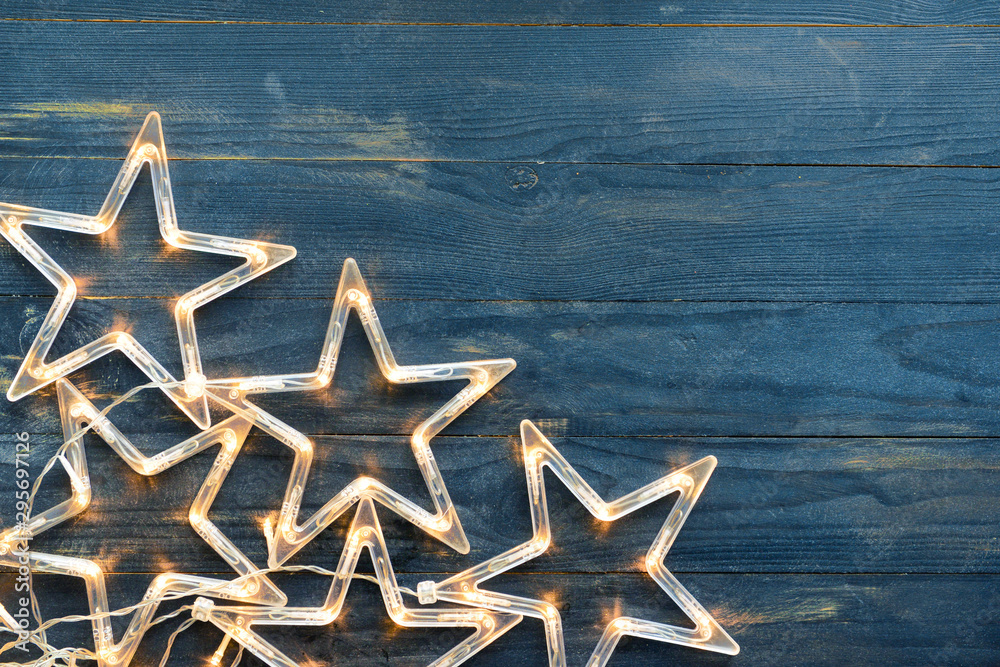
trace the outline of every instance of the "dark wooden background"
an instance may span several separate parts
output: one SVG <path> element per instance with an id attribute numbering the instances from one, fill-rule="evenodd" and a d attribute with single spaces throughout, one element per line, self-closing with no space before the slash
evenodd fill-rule
<path id="1" fill-rule="evenodd" d="M 464 2 L 176 2 L 142 6 L 132 2 L 42 0 L 2 6 L 0 26 L 0 200 L 77 212 L 96 212 L 145 113 L 162 113 L 180 222 L 185 229 L 291 243 L 300 250 L 296 261 L 198 312 L 203 357 L 210 376 L 302 370 L 315 364 L 340 266 L 348 255 L 359 260 L 400 361 L 416 363 L 511 355 L 519 368 L 433 443 L 474 549 L 461 557 L 383 512 L 397 571 L 406 585 L 481 561 L 531 535 L 516 435 L 519 419 L 535 419 L 602 494 L 621 495 L 694 458 L 714 453 L 721 463 L 666 563 L 743 646 L 735 659 L 633 639 L 622 644 L 612 665 L 967 665 L 1000 663 L 1000 352 L 1000 11 L 994 2 L 730 2 L 703 0 Z M 232 265 L 226 260 L 168 249 L 157 235 L 149 175 L 143 175 L 114 230 L 98 240 L 40 230 L 36 236 L 84 285 L 56 348 L 65 352 L 113 327 L 127 327 L 176 373 L 179 366 L 169 300 Z M 205 454 L 159 477 L 141 480 L 97 443 L 89 450 L 96 498 L 90 512 L 35 541 L 37 549 L 97 559 L 108 571 L 113 606 L 136 603 L 156 572 L 226 572 L 225 564 L 186 525 L 186 508 L 215 454 Z M 317 440 L 320 458 L 306 502 L 314 508 L 362 470 L 427 501 L 404 436 L 456 387 L 387 388 L 355 323 L 332 391 L 275 397 L 264 405 Z M 548 596 L 562 607 L 572 662 L 583 665 L 608 615 L 619 612 L 678 622 L 676 609 L 637 568 L 667 509 L 663 502 L 603 530 L 565 493 L 550 484 L 556 538 L 552 553 L 496 584 L 506 591 Z M 460 640 L 464 633 L 397 629 L 388 621 L 372 585 L 359 581 L 340 620 L 326 628 L 264 632 L 302 665 L 425 665 Z M 259 564 L 265 559 L 259 522 L 278 508 L 291 458 L 286 447 L 253 434 L 211 517 Z M 0 388 L 5 390 L 52 299 L 53 289 L 5 243 L 0 249 Z M 53 391 L 0 407 L 0 494 L 6 526 L 13 502 L 12 433 L 30 431 L 36 473 L 60 441 Z M 151 452 L 193 431 L 162 397 L 149 394 L 115 414 Z M 541 626 L 529 618 L 470 665 L 539 665 L 545 660 Z M 143 379 L 115 356 L 71 377 L 101 405 Z M 79 582 L 39 576 L 36 585 L 46 617 L 87 612 Z M 200 624 L 180 637 L 172 665 L 203 665 L 221 634 Z M 334 567 L 339 556 L 345 518 L 292 562 Z M 315 604 L 324 581 L 299 575 L 282 581 L 299 604 Z M 175 621 L 149 635 L 136 664 L 154 664 Z M 90 645 L 87 626 L 52 636 Z M 61 480 L 55 475 L 42 500 L 58 498 Z M 7 579 L 0 600 L 13 605 Z"/>

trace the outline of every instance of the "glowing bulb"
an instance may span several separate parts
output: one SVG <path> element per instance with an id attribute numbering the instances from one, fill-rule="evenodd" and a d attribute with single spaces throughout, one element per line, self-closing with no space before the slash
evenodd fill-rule
<path id="1" fill-rule="evenodd" d="M 184 382 L 184 393 L 190 398 L 195 398 L 203 396 L 205 392 L 206 381 L 206 377 L 199 373 L 191 373 Z"/>

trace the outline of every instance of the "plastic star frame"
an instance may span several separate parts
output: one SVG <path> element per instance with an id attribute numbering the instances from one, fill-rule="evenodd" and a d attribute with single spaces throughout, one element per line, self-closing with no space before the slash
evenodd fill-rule
<path id="1" fill-rule="evenodd" d="M 419 601 L 426 604 L 443 601 L 517 613 L 544 621 L 550 667 L 565 667 L 566 659 L 561 619 L 557 609 L 547 602 L 479 589 L 481 584 L 544 553 L 552 542 L 543 471 L 547 466 L 594 516 L 601 521 L 613 521 L 675 492 L 681 493 L 644 559 L 646 571 L 695 624 L 694 630 L 630 617 L 617 617 L 609 623 L 588 662 L 588 667 L 603 667 L 609 660 L 621 638 L 627 635 L 734 655 L 740 648 L 725 631 L 665 567 L 665 557 L 704 488 L 717 463 L 715 457 L 710 456 L 679 469 L 617 500 L 605 502 L 531 422 L 526 420 L 521 425 L 522 447 L 534 534 L 532 539 L 494 558 L 438 583 L 426 580 L 418 586 Z"/>
<path id="2" fill-rule="evenodd" d="M 406 606 L 396 579 L 374 504 L 370 498 L 364 498 L 359 504 L 325 602 L 321 607 L 300 607 L 266 608 L 216 606 L 211 600 L 200 598 L 195 602 L 194 618 L 212 623 L 245 648 L 272 667 L 298 667 L 298 664 L 261 637 L 252 627 L 259 625 L 297 625 L 324 626 L 333 623 L 341 613 L 358 562 L 364 550 L 369 551 L 387 613 L 396 624 L 406 627 L 443 628 L 467 627 L 475 630 L 470 636 L 431 663 L 431 667 L 451 667 L 463 663 L 523 620 L 519 614 L 481 609 L 414 609 Z"/>
<path id="3" fill-rule="evenodd" d="M 276 528 L 268 523 L 264 526 L 269 545 L 269 567 L 278 567 L 307 544 L 362 498 L 371 498 L 461 553 L 468 553 L 470 547 L 430 446 L 431 439 L 477 401 L 517 366 L 513 358 L 451 363 L 400 366 L 395 360 L 366 286 L 355 260 L 346 259 L 338 286 L 322 352 L 316 370 L 308 373 L 212 380 L 208 384 L 208 391 L 231 411 L 247 417 L 256 425 L 294 450 L 294 461 Z M 332 381 L 348 317 L 352 310 L 358 314 L 382 374 L 391 382 L 399 384 L 467 380 L 466 386 L 417 427 L 410 440 L 412 450 L 431 496 L 435 512 L 431 513 L 375 479 L 363 476 L 353 481 L 302 524 L 296 523 L 313 458 L 313 444 L 306 436 L 249 401 L 248 395 L 293 391 L 315 391 L 327 387 Z"/>
<path id="4" fill-rule="evenodd" d="M 161 384 L 164 392 L 201 428 L 209 428 L 210 419 L 194 322 L 194 311 L 201 306 L 292 259 L 297 252 L 290 246 L 184 231 L 178 227 L 167 163 L 167 157 L 160 116 L 152 111 L 147 117 L 99 212 L 92 216 L 0 203 L 0 233 L 57 288 L 58 293 L 7 392 L 8 399 L 15 401 L 115 350 L 123 352 L 152 380 Z M 114 223 L 145 162 L 150 166 L 160 232 L 164 240 L 175 247 L 243 258 L 245 263 L 187 293 L 177 300 L 174 311 L 185 377 L 183 383 L 177 383 L 169 372 L 126 331 L 112 331 L 56 360 L 47 363 L 46 358 L 77 296 L 77 283 L 23 230 L 23 226 L 38 226 L 93 235 L 106 232 Z"/>
<path id="5" fill-rule="evenodd" d="M 207 514 L 252 425 L 238 414 L 152 457 L 146 457 L 67 380 L 59 379 L 57 389 L 65 445 L 57 460 L 69 476 L 72 487 L 71 497 L 49 509 L 28 518 L 27 522 L 0 532 L 0 564 L 17 568 L 25 558 L 32 571 L 81 577 L 85 580 L 94 632 L 99 667 L 128 664 L 150 624 L 163 597 L 199 593 L 221 598 L 266 605 L 284 605 L 288 598 L 210 521 Z M 161 574 L 152 582 L 143 599 L 150 603 L 137 610 L 121 640 L 114 642 L 103 572 L 99 565 L 90 560 L 48 554 L 26 549 L 27 541 L 85 511 L 91 501 L 91 487 L 83 435 L 87 424 L 137 473 L 148 476 L 160 473 L 215 445 L 220 445 L 220 452 L 191 505 L 188 519 L 195 530 L 240 576 L 236 583 L 212 578 L 172 573 Z"/>

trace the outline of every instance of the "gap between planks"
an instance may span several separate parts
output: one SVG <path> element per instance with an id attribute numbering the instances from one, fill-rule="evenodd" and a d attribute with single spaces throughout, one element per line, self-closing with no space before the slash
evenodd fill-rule
<path id="1" fill-rule="evenodd" d="M 218 156 L 177 157 L 170 156 L 170 162 L 251 161 L 260 162 L 402 163 L 443 164 L 522 165 L 528 164 L 543 165 L 652 167 L 711 167 L 734 168 L 834 168 L 857 169 L 1000 169 L 1000 164 L 921 164 L 899 163 L 808 163 L 790 162 L 786 163 L 667 162 L 538 160 L 484 160 L 462 159 L 347 156 L 343 157 Z M 0 160 L 86 160 L 122 162 L 122 158 L 99 156 L 42 155 L 16 155 L 0 154 Z"/>
<path id="2" fill-rule="evenodd" d="M 610 434 L 598 435 L 566 433 L 552 438 L 565 439 L 610 440 L 697 440 L 719 441 L 770 440 L 864 441 L 949 441 L 953 440 L 970 441 L 981 441 L 1000 440 L 1000 435 L 857 435 L 745 434 L 712 435 L 708 434 Z M 412 433 L 373 432 L 361 433 L 303 432 L 308 438 L 327 438 L 334 439 L 357 438 L 409 438 Z M 440 434 L 434 437 L 435 440 L 504 439 L 520 439 L 519 433 L 482 434 L 478 433 L 464 434 Z M 28 435 L 41 436 L 62 437 L 62 431 L 35 431 L 27 430 Z M 156 433 L 155 435 L 172 435 Z"/>
<path id="3" fill-rule="evenodd" d="M 33 18 L 1 17 L 1 22 L 98 23 L 213 25 L 241 25 L 262 26 L 275 25 L 308 26 L 354 26 L 445 27 L 574 28 L 772 28 L 792 28 L 897 29 L 908 28 L 929 29 L 940 28 L 988 29 L 1000 27 L 1000 24 L 954 23 L 893 24 L 889 23 L 723 23 L 716 22 L 700 23 L 599 23 L 577 22 L 467 22 L 451 23 L 447 22 L 363 21 L 272 21 L 224 20 L 144 19 L 62 18 Z"/>
<path id="4" fill-rule="evenodd" d="M 372 300 L 376 303 L 385 302 L 494 304 L 504 305 L 515 304 L 539 304 L 554 303 L 571 305 L 576 304 L 610 305 L 621 304 L 645 305 L 676 304 L 752 304 L 792 306 L 839 305 L 872 305 L 937 306 L 1000 306 L 1000 300 L 939 301 L 883 300 L 805 300 L 745 299 L 741 300 L 721 299 L 640 299 L 635 300 L 621 299 L 480 299 L 458 298 L 381 297 Z M 286 295 L 245 297 L 228 295 L 218 298 L 217 302 L 248 301 L 333 301 L 333 292 L 327 296 L 290 296 Z M 146 295 L 78 296 L 77 301 L 150 300 L 173 300 L 182 296 Z M 0 293 L 0 300 L 15 299 L 54 299 L 56 295 Z"/>

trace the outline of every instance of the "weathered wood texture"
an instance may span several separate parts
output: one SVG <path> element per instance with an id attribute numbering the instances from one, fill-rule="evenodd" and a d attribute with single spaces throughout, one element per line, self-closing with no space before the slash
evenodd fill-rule
<path id="1" fill-rule="evenodd" d="M 671 468 L 713 453 L 721 463 L 668 559 L 670 567 L 680 572 L 869 573 L 1000 573 L 996 527 L 1000 509 L 996 493 L 1000 466 L 1000 449 L 995 439 L 613 438 L 558 438 L 554 440 L 595 489 L 607 497 L 618 497 L 665 474 Z M 216 455 L 213 451 L 151 479 L 136 475 L 98 440 L 88 447 L 95 490 L 92 509 L 66 528 L 37 538 L 35 549 L 94 559 L 119 572 L 181 571 L 226 572 L 226 565 L 187 525 L 187 508 Z M 396 568 L 406 573 L 459 571 L 531 538 L 531 523 L 518 442 L 513 438 L 440 437 L 431 443 L 472 544 L 472 554 L 460 557 L 385 510 L 382 517 Z M 528 572 L 635 572 L 663 522 L 669 499 L 608 526 L 598 523 L 553 477 L 548 484 L 554 535 L 554 550 L 523 569 Z M 266 561 L 261 524 L 280 509 L 284 487 L 293 457 L 289 449 L 267 437 L 251 437 L 213 508 L 212 519 L 252 560 Z M 305 510 L 311 514 L 360 474 L 373 475 L 429 508 L 431 502 L 404 436 L 316 436 L 317 460 L 306 491 Z M 327 561 L 340 552 L 351 512 L 304 551 L 298 563 Z M 60 442 L 53 436 L 36 436 L 33 462 L 40 468 Z M 0 468 L 0 497 L 14 499 L 12 456 Z M 47 507 L 67 496 L 57 476 L 42 496 L 39 507 Z M 140 441 L 151 454 L 177 439 L 146 434 Z M 13 508 L 12 500 L 3 505 L 5 515 Z"/>
<path id="2" fill-rule="evenodd" d="M 60 155 L 118 157 L 148 109 L 162 110 L 170 132 L 172 154 L 182 157 L 286 157 L 704 163 L 995 165 L 1000 161 L 1000 144 L 995 139 L 1000 75 L 999 29 L 924 28 L 899 30 L 864 28 L 550 28 L 179 24 L 149 25 L 103 23 L 0 21 L 0 62 L 5 64 L 0 86 L 0 155 L 36 157 Z"/>
<path id="3" fill-rule="evenodd" d="M 1000 437 L 997 387 L 1000 365 L 989 351 L 1000 333 L 1000 307 L 987 305 L 662 303 L 531 303 L 411 301 L 378 301 L 377 307 L 398 360 L 410 364 L 511 356 L 519 368 L 445 432 L 454 435 L 515 435 L 520 418 L 542 419 L 553 436 L 680 435 L 741 436 L 877 436 Z M 215 378 L 315 369 L 331 306 L 327 299 L 224 299 L 207 306 L 199 320 L 199 339 L 207 372 Z M 400 434 L 453 395 L 459 387 L 449 383 L 394 388 L 381 378 L 360 325 L 351 319 L 334 389 L 314 394 L 280 394 L 260 401 L 308 434 Z M 179 360 L 170 299 L 100 299 L 78 301 L 56 344 L 63 354 L 93 339 L 112 326 L 126 326 L 158 358 L 179 374 Z M 9 383 L 52 300 L 41 297 L 0 298 L 0 371 Z M 100 405 L 146 379 L 120 355 L 111 355 L 72 377 Z M 59 432 L 54 392 L 50 389 L 3 408 L 0 419 L 3 431 Z M 191 426 L 163 398 L 136 404 L 139 418 L 158 416 L 160 426 L 182 430 Z M 330 266 L 331 283 L 340 267 Z"/>
<path id="4" fill-rule="evenodd" d="M 149 6 L 59 1 L 0 5 L 0 65 L 0 200 L 77 212 L 97 210 L 146 111 L 163 114 L 179 216 L 188 230 L 289 242 L 300 249 L 295 262 L 199 312 L 199 338 L 209 376 L 303 370 L 314 366 L 343 258 L 358 258 L 398 359 L 410 363 L 513 356 L 518 370 L 431 443 L 473 545 L 469 556 L 458 556 L 382 511 L 396 570 L 405 585 L 477 562 L 525 539 L 531 533 L 516 433 L 519 419 L 534 418 L 601 494 L 620 495 L 687 461 L 714 453 L 721 463 L 668 558 L 669 565 L 732 633 L 744 650 L 733 659 L 646 642 L 630 641 L 611 664 L 788 665 L 967 665 L 1000 663 L 1000 429 L 996 341 L 1000 332 L 1000 242 L 996 233 L 1000 10 L 987 2 L 852 2 L 420 3 L 177 3 Z M 179 371 L 170 300 L 233 265 L 223 258 L 166 249 L 156 232 L 150 184 L 143 175 L 114 232 L 100 239 L 31 230 L 79 279 L 81 294 L 55 350 L 65 352 L 113 327 L 126 327 L 175 373 Z M 89 443 L 95 502 L 88 513 L 37 540 L 36 548 L 95 559 L 109 570 L 113 605 L 139 601 L 153 574 L 167 569 L 224 574 L 226 565 L 187 527 L 186 510 L 214 455 L 206 453 L 154 479 L 139 478 L 97 441 Z M 454 386 L 389 387 L 378 375 L 359 325 L 352 323 L 332 391 L 268 398 L 261 403 L 317 441 L 318 461 L 306 493 L 306 509 L 315 508 L 358 474 L 374 474 L 410 497 L 428 502 L 404 435 L 453 393 Z M 636 567 L 663 519 L 662 502 L 603 529 L 554 481 L 548 484 L 556 538 L 552 553 L 497 584 L 512 593 L 555 594 L 566 620 L 569 654 L 581 664 L 616 598 L 625 612 L 677 622 L 669 602 Z M 369 584 L 359 581 L 334 627 L 268 632 L 281 648 L 305 664 L 428 664 L 463 635 L 393 629 Z M 277 511 L 291 458 L 286 448 L 257 432 L 250 439 L 213 508 L 212 519 L 255 561 L 265 560 L 260 521 Z M 52 288 L 5 243 L 0 248 L 0 388 L 5 390 L 51 301 Z M 36 472 L 59 443 L 55 396 L 50 389 L 0 409 L 0 433 L 31 432 Z M 195 432 L 162 397 L 146 395 L 113 414 L 149 453 Z M 544 660 L 542 629 L 528 620 L 471 664 L 534 665 Z M 100 405 L 144 380 L 119 357 L 111 357 L 72 377 Z M 36 582 L 47 616 L 82 612 L 79 585 L 43 576 Z M 174 664 L 200 664 L 217 646 L 218 632 L 197 626 L 179 641 Z M 293 561 L 335 566 L 347 515 Z M 11 435 L 0 436 L 0 524 L 7 525 L 13 503 Z M 301 574 L 281 581 L 300 603 L 314 603 L 325 582 Z M 156 664 L 168 626 L 145 641 L 138 665 Z M 66 482 L 55 473 L 40 502 L 60 499 Z M 0 602 L 11 605 L 11 577 L 0 575 Z M 75 642 L 89 644 L 89 628 L 81 623 Z"/>
<path id="5" fill-rule="evenodd" d="M 332 297 L 344 257 L 355 256 L 378 298 L 492 300 L 1000 302 L 1000 235 L 995 214 L 1000 206 L 1000 170 L 797 167 L 698 167 L 615 165 L 527 165 L 435 163 L 211 160 L 174 162 L 172 176 L 181 224 L 193 231 L 268 239 L 298 246 L 300 257 L 254 285 L 254 296 Z M 157 229 L 150 178 L 144 174 L 125 206 L 123 222 L 113 230 L 117 244 L 84 235 L 31 230 L 68 268 L 88 278 L 80 293 L 95 296 L 177 296 L 236 262 L 200 253 L 165 250 Z M 6 159 L 0 185 L 0 200 L 82 213 L 97 212 L 120 165 L 119 160 Z M 0 245 L 0 295 L 52 294 L 52 287 L 7 244 Z M 113 272 L 101 270 L 111 261 L 121 266 Z"/>
<path id="6" fill-rule="evenodd" d="M 948 666 L 995 664 L 1000 658 L 996 638 L 1000 616 L 1000 578 L 994 575 L 959 576 L 692 574 L 683 577 L 685 585 L 700 598 L 714 600 L 706 606 L 741 639 L 742 653 L 732 658 L 645 641 L 626 640 L 610 665 L 661 665 L 676 662 L 687 665 L 784 667 L 788 665 L 901 664 Z M 464 631 L 401 629 L 387 619 L 375 586 L 361 580 L 350 587 L 345 614 L 329 627 L 263 630 L 263 635 L 304 665 L 425 665 L 465 638 Z M 567 652 L 581 665 L 600 635 L 599 623 L 605 612 L 594 593 L 632 593 L 628 610 L 669 622 L 681 621 L 662 601 L 662 592 L 643 586 L 640 575 L 588 575 L 554 574 L 542 577 L 509 575 L 503 579 L 503 589 L 532 595 L 555 590 L 567 626 Z M 469 664 L 486 667 L 545 664 L 545 644 L 539 622 L 527 619 Z M 216 648 L 222 633 L 198 623 L 178 640 L 171 665 L 201 665 Z M 39 577 L 39 591 L 53 607 L 81 611 L 78 591 L 51 577 Z M 135 602 L 152 577 L 146 575 L 120 575 L 110 578 L 111 604 Z M 313 605 L 326 591 L 322 580 L 293 578 L 286 586 L 293 598 Z M 137 660 L 154 666 L 176 621 L 152 632 Z M 240 663 L 259 667 L 262 663 L 252 658 Z M 86 632 L 79 632 L 80 641 L 86 641 Z M 236 656 L 231 647 L 227 658 Z"/>
<path id="7" fill-rule="evenodd" d="M 451 0 L 410 3 L 391 1 L 323 3 L 305 1 L 270 3 L 259 0 L 225 3 L 198 0 L 138 5 L 120 0 L 100 0 L 86 3 L 46 0 L 7 2 L 0 6 L 0 18 L 74 20 L 351 23 L 550 25 L 636 25 L 669 26 L 709 24 L 786 25 L 816 24 L 827 25 L 1000 25 L 1000 12 L 994 3 L 984 1 L 908 0 L 889 2 L 874 0 L 844 3 L 828 3 L 817 0 L 802 1 L 778 0 L 764 3 L 741 0 L 676 0 L 666 3 L 661 0 L 609 0 L 605 2 L 525 0 L 515 3 L 497 1 L 470 3 Z"/>

